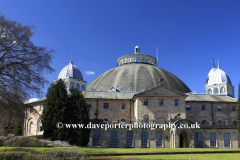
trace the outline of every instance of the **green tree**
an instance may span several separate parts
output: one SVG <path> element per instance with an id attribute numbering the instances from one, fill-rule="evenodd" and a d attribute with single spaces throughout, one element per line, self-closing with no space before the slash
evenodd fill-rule
<path id="1" fill-rule="evenodd" d="M 237 126 L 238 128 L 237 127 L 238 131 L 238 138 L 240 141 L 240 82 L 239 84 L 238 95 L 237 108 Z"/>
<path id="2" fill-rule="evenodd" d="M 69 100 L 67 92 L 65 86 L 64 82 L 60 79 L 51 84 L 47 91 L 46 98 L 44 102 L 44 108 L 42 116 L 42 127 L 44 131 L 44 135 L 43 133 L 44 138 L 49 138 L 52 140 L 67 140 L 67 131 L 65 127 L 58 129 L 55 125 L 59 122 L 65 123 L 69 123 L 68 118 L 69 120 L 69 113 L 70 111 L 68 107 L 69 103 Z"/>
<path id="3" fill-rule="evenodd" d="M 22 136 L 22 127 L 19 123 L 16 128 L 16 131 L 15 136 Z"/>
<path id="4" fill-rule="evenodd" d="M 72 115 L 68 117 L 71 117 L 69 122 L 72 124 L 84 124 L 86 127 L 89 122 L 89 110 L 87 109 L 87 105 L 85 101 L 84 97 L 81 92 L 76 89 L 72 87 L 71 89 L 70 87 L 70 98 L 69 96 L 70 104 L 70 108 L 69 108 L 71 112 L 68 112 Z M 80 146 L 85 146 L 88 144 L 89 140 L 90 129 L 84 129 L 86 128 L 79 129 L 73 129 L 69 130 L 69 142 L 70 144 L 74 144 Z"/>

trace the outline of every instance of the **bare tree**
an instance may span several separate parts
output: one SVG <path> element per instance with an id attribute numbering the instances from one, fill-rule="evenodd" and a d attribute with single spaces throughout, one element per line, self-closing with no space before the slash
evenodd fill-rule
<path id="1" fill-rule="evenodd" d="M 31 41 L 31 37 L 33 36 L 35 27 L 34 26 L 24 25 L 18 22 L 6 19 L 6 17 L 0 13 L 0 117 L 4 110 L 10 112 L 14 117 L 14 114 L 20 115 L 18 114 L 24 115 L 24 106 L 23 102 L 33 96 L 42 97 L 43 95 L 42 89 L 48 82 L 43 75 L 45 73 L 50 73 L 54 71 L 50 66 L 53 56 L 54 50 L 49 50 L 45 47 L 37 46 Z"/>

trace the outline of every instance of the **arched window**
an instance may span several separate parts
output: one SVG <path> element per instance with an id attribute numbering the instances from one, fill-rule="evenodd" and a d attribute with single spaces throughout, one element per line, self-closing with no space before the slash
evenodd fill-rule
<path id="1" fill-rule="evenodd" d="M 214 94 L 218 94 L 219 92 L 218 88 L 214 88 Z"/>
<path id="2" fill-rule="evenodd" d="M 204 119 L 202 122 L 202 125 L 206 125 L 207 123 L 206 119 L 205 121 Z"/>
<path id="3" fill-rule="evenodd" d="M 30 122 L 30 124 L 29 133 L 33 133 L 33 122 Z"/>
<path id="4" fill-rule="evenodd" d="M 148 115 L 144 115 L 143 117 L 143 121 L 145 124 L 149 124 L 149 116 Z"/>
<path id="5" fill-rule="evenodd" d="M 67 89 L 68 87 L 68 82 L 65 82 L 65 85 Z"/>
<path id="6" fill-rule="evenodd" d="M 233 125 L 237 125 L 237 121 L 233 121 Z"/>
<path id="7" fill-rule="evenodd" d="M 121 119 L 121 124 L 126 124 L 126 123 L 125 119 Z"/>
<path id="8" fill-rule="evenodd" d="M 39 123 L 39 132 L 42 132 L 43 131 L 42 126 L 42 120 L 40 120 Z"/>
<path id="9" fill-rule="evenodd" d="M 220 93 L 225 93 L 225 87 L 221 87 L 220 89 Z"/>
<path id="10" fill-rule="evenodd" d="M 82 92 L 83 91 L 85 91 L 85 86 L 83 84 L 81 87 Z"/>
<path id="11" fill-rule="evenodd" d="M 107 118 L 105 118 L 103 122 L 107 124 L 109 124 L 109 122 Z"/>
<path id="12" fill-rule="evenodd" d="M 80 91 L 80 86 L 77 82 L 76 85 L 76 89 Z"/>
<path id="13" fill-rule="evenodd" d="M 208 89 L 207 92 L 207 94 L 212 94 L 212 89 Z"/>
<path id="14" fill-rule="evenodd" d="M 73 82 L 70 82 L 70 89 L 73 85 Z"/>
<path id="15" fill-rule="evenodd" d="M 220 119 L 218 122 L 218 125 L 222 125 L 222 121 Z"/>

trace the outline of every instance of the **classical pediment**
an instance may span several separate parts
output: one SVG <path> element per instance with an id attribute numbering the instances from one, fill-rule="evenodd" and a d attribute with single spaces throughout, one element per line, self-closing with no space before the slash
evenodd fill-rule
<path id="1" fill-rule="evenodd" d="M 164 85 L 161 85 L 154 87 L 147 90 L 139 93 L 137 94 L 134 95 L 155 95 L 170 96 L 186 96 L 185 94 L 173 89 L 168 87 Z"/>

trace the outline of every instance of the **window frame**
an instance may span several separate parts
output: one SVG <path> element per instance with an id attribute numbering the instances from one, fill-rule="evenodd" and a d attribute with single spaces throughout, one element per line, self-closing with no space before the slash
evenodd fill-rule
<path id="1" fill-rule="evenodd" d="M 87 109 L 91 109 L 92 107 L 92 103 L 91 102 L 87 102 Z M 90 106 L 90 107 L 89 108 L 89 106 Z"/>
<path id="2" fill-rule="evenodd" d="M 217 111 L 220 112 L 222 111 L 222 106 L 221 105 L 217 105 Z"/>
<path id="3" fill-rule="evenodd" d="M 109 109 L 109 103 L 104 103 L 103 106 L 104 110 L 105 109 Z M 106 107 L 107 105 L 107 108 Z"/>
<path id="4" fill-rule="evenodd" d="M 206 105 L 202 105 L 202 111 L 207 111 L 207 106 Z M 204 110 L 203 108 L 204 106 Z"/>
<path id="5" fill-rule="evenodd" d="M 216 132 L 210 132 L 210 147 L 216 147 Z"/>
<path id="6" fill-rule="evenodd" d="M 141 132 L 141 148 L 147 148 L 148 146 L 148 132 Z"/>
<path id="7" fill-rule="evenodd" d="M 224 132 L 224 146 L 225 148 L 229 148 L 230 146 L 230 133 L 228 132 Z"/>
<path id="8" fill-rule="evenodd" d="M 42 128 L 42 118 L 39 122 L 39 132 L 43 132 L 44 130 Z"/>
<path id="9" fill-rule="evenodd" d="M 143 106 L 149 106 L 149 99 L 144 99 L 143 104 Z M 147 104 L 146 105 L 146 103 L 147 103 Z"/>
<path id="10" fill-rule="evenodd" d="M 29 127 L 29 132 L 30 134 L 33 133 L 33 122 L 31 120 Z"/>
<path id="11" fill-rule="evenodd" d="M 159 102 L 159 106 L 164 106 L 164 99 L 160 99 Z"/>
<path id="12" fill-rule="evenodd" d="M 40 111 L 43 111 L 44 107 L 43 105 L 44 104 L 40 105 Z"/>
<path id="13" fill-rule="evenodd" d="M 133 132 L 131 131 L 127 131 L 126 134 L 126 147 L 133 147 L 133 142 L 132 144 L 133 140 Z"/>
<path id="14" fill-rule="evenodd" d="M 237 107 L 236 106 L 232 106 L 232 111 L 235 112 L 236 112 Z"/>
<path id="15" fill-rule="evenodd" d="M 174 106 L 178 107 L 179 106 L 180 106 L 179 102 L 180 104 L 180 100 L 178 99 L 174 99 Z M 176 106 L 176 104 L 177 104 L 177 105 Z"/>
<path id="16" fill-rule="evenodd" d="M 202 132 L 196 132 L 196 148 L 202 148 Z"/>
<path id="17" fill-rule="evenodd" d="M 126 103 L 121 103 L 121 110 L 126 110 Z M 123 107 L 124 104 L 124 109 Z"/>
<path id="18" fill-rule="evenodd" d="M 110 147 L 113 148 L 117 148 L 118 144 L 117 145 L 118 136 L 117 135 L 117 131 L 111 131 L 111 142 Z"/>
<path id="19" fill-rule="evenodd" d="M 97 132 L 91 132 L 93 133 L 92 136 L 92 147 L 99 147 L 100 145 L 99 141 L 100 139 L 100 135 L 99 131 L 95 131 Z M 97 144 L 97 145 L 96 146 L 96 144 Z"/>
<path id="20" fill-rule="evenodd" d="M 163 136 L 162 132 L 156 132 L 156 147 L 163 147 Z M 158 134 L 159 134 L 159 135 L 158 136 Z"/>
<path id="21" fill-rule="evenodd" d="M 186 107 L 186 111 L 191 111 L 191 105 L 188 105 L 187 103 Z M 187 107 L 188 106 L 190 107 Z M 190 109 L 187 109 L 188 108 Z"/>

